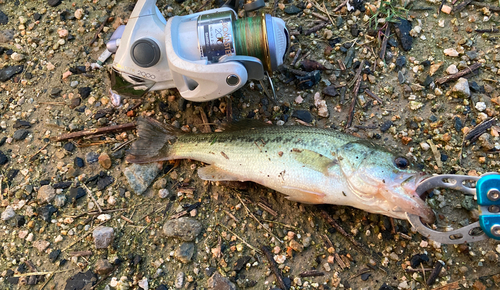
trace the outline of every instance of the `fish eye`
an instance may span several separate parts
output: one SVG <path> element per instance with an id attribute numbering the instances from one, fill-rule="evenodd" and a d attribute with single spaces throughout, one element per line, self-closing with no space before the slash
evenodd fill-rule
<path id="1" fill-rule="evenodd" d="M 395 158 L 394 163 L 397 168 L 403 170 L 408 168 L 409 166 L 410 165 L 408 160 L 404 157 L 400 157 L 402 156 Z"/>

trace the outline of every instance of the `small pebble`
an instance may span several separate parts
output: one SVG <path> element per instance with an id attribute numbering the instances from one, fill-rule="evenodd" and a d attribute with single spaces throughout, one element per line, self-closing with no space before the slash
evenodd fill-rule
<path id="1" fill-rule="evenodd" d="M 80 19 L 82 19 L 83 15 L 83 9 L 79 8 L 81 9 L 77 9 L 74 14 L 75 18 Z"/>
<path id="2" fill-rule="evenodd" d="M 13 206 L 7 206 L 7 208 L 2 212 L 1 217 L 2 220 L 6 221 L 14 217 L 15 215 L 15 213 L 12 207 Z"/>
<path id="3" fill-rule="evenodd" d="M 169 192 L 167 189 L 160 189 L 158 192 L 158 196 L 163 199 L 164 198 L 168 197 L 170 193 Z"/>
<path id="4" fill-rule="evenodd" d="M 486 104 L 483 102 L 477 102 L 475 105 L 475 107 L 477 110 L 482 112 L 483 111 L 486 109 Z"/>
<path id="5" fill-rule="evenodd" d="M 83 168 L 85 165 L 85 164 L 83 159 L 79 157 L 75 157 L 74 161 L 74 165 L 79 168 Z"/>
<path id="6" fill-rule="evenodd" d="M 90 152 L 86 154 L 86 162 L 90 164 L 94 163 L 98 161 L 99 155 L 96 153 L 94 152 Z"/>
<path id="7" fill-rule="evenodd" d="M 443 5 L 441 9 L 442 12 L 448 14 L 450 14 L 452 11 L 453 10 L 452 7 L 451 7 L 447 5 Z"/>
<path id="8" fill-rule="evenodd" d="M 448 48 L 443 51 L 445 55 L 452 57 L 456 57 L 460 55 L 459 54 L 456 50 L 452 48 Z"/>
<path id="9" fill-rule="evenodd" d="M 449 66 L 446 70 L 446 72 L 450 75 L 458 73 L 458 69 L 457 69 L 456 65 L 453 64 Z"/>
<path id="10" fill-rule="evenodd" d="M 106 248 L 113 242 L 114 236 L 114 231 L 112 227 L 98 226 L 93 232 L 94 243 L 97 249 L 102 249 Z"/>
<path id="11" fill-rule="evenodd" d="M 98 158 L 98 161 L 101 166 L 105 169 L 107 169 L 111 168 L 112 163 L 110 158 L 108 154 L 104 152 L 103 153 L 102 152 Z"/>

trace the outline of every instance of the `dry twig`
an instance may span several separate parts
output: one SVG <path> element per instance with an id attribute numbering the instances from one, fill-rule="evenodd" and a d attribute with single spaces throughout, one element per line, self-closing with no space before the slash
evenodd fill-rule
<path id="1" fill-rule="evenodd" d="M 311 277 L 324 276 L 324 272 L 322 272 L 315 270 L 309 270 L 311 271 L 306 271 L 299 274 L 300 277 Z"/>
<path id="2" fill-rule="evenodd" d="M 440 78 L 436 79 L 435 83 L 441 85 L 450 81 L 452 81 L 456 80 L 465 75 L 471 73 L 482 66 L 481 65 L 480 63 L 476 63 L 467 68 L 458 72 L 458 73 Z"/>
<path id="3" fill-rule="evenodd" d="M 491 11 L 496 12 L 500 12 L 500 8 L 499 6 L 489 5 L 489 4 L 477 1 L 473 1 L 470 3 L 478 7 L 485 7 L 489 9 Z"/>
<path id="4" fill-rule="evenodd" d="M 364 89 L 366 90 L 364 92 L 370 97 L 377 101 L 381 104 L 383 104 L 382 98 L 381 100 L 376 94 L 372 92 L 368 89 Z"/>
<path id="5" fill-rule="evenodd" d="M 236 194 L 237 197 L 245 208 L 246 211 L 248 215 L 249 215 L 264 229 L 270 234 L 277 240 L 281 243 L 283 243 L 283 242 L 280 238 L 275 235 L 268 229 L 262 225 L 262 224 L 248 208 L 239 195 L 240 194 Z"/>
<path id="6" fill-rule="evenodd" d="M 137 125 L 134 123 L 125 123 L 127 124 L 116 125 L 105 127 L 80 131 L 71 133 L 65 134 L 60 135 L 53 138 L 54 141 L 61 141 L 70 139 L 79 138 L 86 136 L 90 136 L 104 133 L 108 133 L 121 131 L 134 129 Z"/>
<path id="7" fill-rule="evenodd" d="M 71 252 L 67 255 L 74 257 L 77 257 L 88 256 L 92 255 L 92 252 L 90 251 L 73 251 L 75 252 Z"/>
<path id="8" fill-rule="evenodd" d="M 321 210 L 320 213 L 323 218 L 333 227 L 341 234 L 346 238 L 347 238 L 350 243 L 359 251 L 363 254 L 371 257 L 361 244 L 359 243 L 349 234 L 324 210 Z"/>
<path id="9" fill-rule="evenodd" d="M 107 22 L 108 22 L 109 18 L 106 18 L 105 22 L 104 20 L 103 22 L 100 26 L 96 31 L 94 36 L 92 40 L 90 41 L 88 46 L 91 46 L 97 39 L 99 34 L 103 29 Z"/>
<path id="10" fill-rule="evenodd" d="M 338 6 L 334 9 L 333 8 L 333 12 L 335 12 L 339 11 L 342 7 L 346 5 L 349 0 L 346 0 L 344 1 Z"/>
<path id="11" fill-rule="evenodd" d="M 256 252 L 261 253 L 261 251 L 253 246 L 251 245 L 242 238 L 235 233 L 226 226 L 222 224 L 219 223 L 218 225 L 224 228 L 228 231 L 234 236 L 237 238 L 250 248 Z"/>
<path id="12" fill-rule="evenodd" d="M 102 213 L 102 209 L 94 197 L 91 190 L 84 184 L 82 182 L 82 185 L 88 193 L 93 201 L 96 205 L 99 211 L 99 213 L 103 214 Z"/>
<path id="13" fill-rule="evenodd" d="M 20 277 L 35 276 L 39 276 L 51 274 L 61 273 L 71 271 L 75 269 L 67 269 L 65 270 L 61 270 L 49 272 L 34 272 L 19 274 L 14 275 L 13 277 Z"/>
<path id="14" fill-rule="evenodd" d="M 270 267 L 272 271 L 276 277 L 277 283 L 281 289 L 288 289 L 285 284 L 282 277 L 279 269 L 277 268 L 276 263 L 273 258 L 271 253 L 267 247 L 265 246 L 261 246 L 261 249 L 262 251 L 265 255 L 270 265 Z"/>
<path id="15" fill-rule="evenodd" d="M 46 144 L 31 156 L 29 159 L 30 162 L 34 161 L 34 157 L 35 157 L 51 143 L 48 143 Z"/>
<path id="16" fill-rule="evenodd" d="M 473 1 L 471 0 L 466 0 L 464 1 L 458 5 L 454 7 L 453 12 L 456 13 L 461 11 L 466 8 L 466 6 L 470 4 Z"/>
<path id="17" fill-rule="evenodd" d="M 305 34 L 306 36 L 316 32 L 323 28 L 327 26 L 328 22 L 323 22 L 319 24 L 312 27 L 304 32 L 304 36 Z"/>
<path id="18" fill-rule="evenodd" d="M 295 55 L 290 65 L 292 67 L 294 67 L 299 58 L 302 51 L 302 50 L 299 46 L 299 48 L 295 54 Z"/>
<path id="19" fill-rule="evenodd" d="M 387 23 L 387 26 L 385 31 L 384 36 L 381 47 L 381 51 L 380 52 L 379 57 L 383 62 L 385 59 L 387 44 L 388 40 L 390 36 L 390 23 Z M 375 64 L 377 63 L 375 62 L 374 62 Z"/>

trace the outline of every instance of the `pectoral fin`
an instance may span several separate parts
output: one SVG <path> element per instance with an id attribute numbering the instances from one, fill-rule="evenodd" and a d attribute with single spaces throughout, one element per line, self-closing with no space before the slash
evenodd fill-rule
<path id="1" fill-rule="evenodd" d="M 198 173 L 199 177 L 203 180 L 216 181 L 245 181 L 247 180 L 242 180 L 239 178 L 233 175 L 229 172 L 223 170 L 213 165 L 208 165 L 210 166 L 203 167 L 199 169 L 198 168 Z"/>
<path id="2" fill-rule="evenodd" d="M 337 159 L 332 159 L 325 156 L 316 152 L 306 149 L 293 149 L 291 153 L 295 160 L 301 163 L 305 166 L 316 171 L 321 172 L 328 175 L 328 168 L 338 163 Z"/>
<path id="3" fill-rule="evenodd" d="M 324 203 L 324 200 L 325 194 L 321 192 L 311 191 L 313 190 L 307 190 L 300 188 L 293 187 L 287 186 L 283 186 L 283 190 L 279 190 L 282 192 L 288 195 L 287 199 L 298 202 L 308 204 L 320 204 Z"/>

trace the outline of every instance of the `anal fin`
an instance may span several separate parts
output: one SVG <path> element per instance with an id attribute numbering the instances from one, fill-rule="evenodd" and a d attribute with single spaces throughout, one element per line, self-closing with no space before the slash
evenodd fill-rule
<path id="1" fill-rule="evenodd" d="M 244 181 L 230 173 L 217 167 L 213 165 L 209 165 L 198 169 L 198 173 L 199 177 L 203 180 L 214 181 Z"/>

